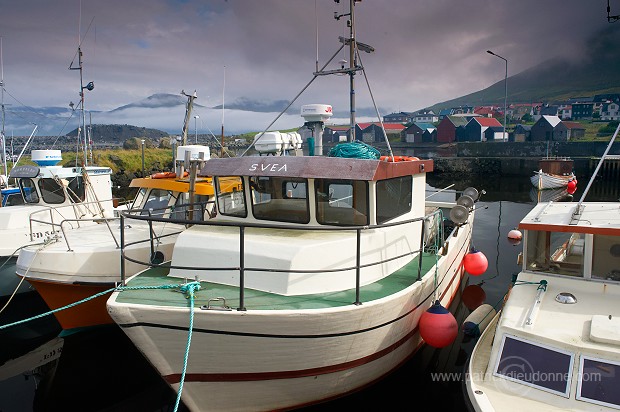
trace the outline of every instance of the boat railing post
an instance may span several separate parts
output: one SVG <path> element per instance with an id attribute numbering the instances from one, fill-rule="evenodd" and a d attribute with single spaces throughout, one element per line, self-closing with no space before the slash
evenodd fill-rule
<path id="1" fill-rule="evenodd" d="M 151 256 L 151 261 L 155 255 L 154 240 L 155 235 L 153 229 L 153 223 L 152 219 L 148 220 L 149 229 L 150 247 L 151 251 L 150 258 Z M 151 218 L 153 209 L 151 207 L 148 211 L 149 218 Z"/>
<path id="2" fill-rule="evenodd" d="M 356 254 L 356 299 L 354 303 L 356 305 L 361 305 L 360 298 L 360 281 L 361 275 L 360 271 L 361 259 L 361 227 L 356 230 L 356 243 L 357 241 L 356 249 L 357 247 Z"/>
<path id="3" fill-rule="evenodd" d="M 240 293 L 239 300 L 239 307 L 236 309 L 239 311 L 244 311 L 246 310 L 244 302 L 244 273 L 245 269 L 244 264 L 244 226 L 240 226 L 240 254 L 239 259 L 240 257 L 239 274 L 240 275 L 239 284 Z"/>
<path id="4" fill-rule="evenodd" d="M 124 216 L 121 212 L 120 215 L 120 240 L 121 244 L 120 248 L 121 260 L 121 282 L 122 286 L 126 286 L 125 271 L 124 241 L 124 227 L 125 229 L 124 220 Z"/>
<path id="5" fill-rule="evenodd" d="M 422 226 L 421 231 L 420 248 L 418 258 L 418 281 L 420 281 L 422 276 L 422 261 L 424 248 L 425 228 L 425 219 L 421 219 L 421 224 Z"/>

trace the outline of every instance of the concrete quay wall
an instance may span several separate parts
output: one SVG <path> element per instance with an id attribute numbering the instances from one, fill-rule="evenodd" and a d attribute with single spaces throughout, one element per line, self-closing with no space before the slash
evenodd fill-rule
<path id="1" fill-rule="evenodd" d="M 395 153 L 399 153 L 433 159 L 436 173 L 464 173 L 494 176 L 508 175 L 521 176 L 530 176 L 535 171 L 539 169 L 538 163 L 540 159 L 547 157 L 567 157 L 573 159 L 575 173 L 579 176 L 587 176 L 591 175 L 608 146 L 608 142 L 548 142 L 491 142 L 460 142 L 440 145 L 429 143 L 399 143 L 391 144 L 392 149 Z M 620 159 L 612 159 L 605 162 L 602 172 L 620 176 Z M 607 155 L 620 156 L 620 142 L 614 142 Z"/>

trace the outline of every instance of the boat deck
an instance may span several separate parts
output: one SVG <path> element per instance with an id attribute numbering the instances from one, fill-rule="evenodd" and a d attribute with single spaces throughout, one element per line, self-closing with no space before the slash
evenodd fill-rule
<path id="1" fill-rule="evenodd" d="M 178 288 L 170 289 L 165 289 L 163 285 L 179 285 L 183 283 L 183 279 L 167 277 L 169 269 L 165 267 L 155 267 L 129 279 L 126 286 L 131 289 L 123 291 L 117 298 L 117 302 L 131 304 L 137 304 L 176 307 L 188 307 L 188 300 L 185 294 L 180 292 Z M 255 310 L 285 310 L 314 309 L 345 306 L 356 302 L 355 287 L 336 292 L 305 295 L 287 296 L 246 288 L 244 296 L 245 308 Z M 360 287 L 360 302 L 366 302 L 389 296 L 414 284 L 418 279 L 418 258 L 416 257 L 401 269 L 379 281 Z M 214 309 L 222 309 L 224 304 L 222 300 L 208 302 L 212 299 L 225 298 L 225 306 L 236 310 L 239 306 L 239 287 L 231 286 L 201 281 L 201 289 L 195 293 L 195 307 L 210 305 Z M 422 259 L 422 274 L 427 273 L 436 262 L 434 254 L 424 253 Z"/>

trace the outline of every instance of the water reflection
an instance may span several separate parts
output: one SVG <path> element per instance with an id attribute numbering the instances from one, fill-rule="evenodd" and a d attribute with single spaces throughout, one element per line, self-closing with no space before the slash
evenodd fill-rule
<path id="1" fill-rule="evenodd" d="M 53 353 L 54 345 L 60 344 L 55 338 L 60 331 L 55 317 L 51 316 L 9 331 L 0 332 L 0 411 L 104 410 L 109 411 L 139 410 L 144 411 L 158 411 L 171 410 L 176 396 L 120 330 L 115 327 L 94 330 L 81 335 L 66 336 L 62 341 L 62 356 L 36 367 L 41 359 L 38 355 L 30 356 L 32 351 L 41 346 L 40 354 Z M 475 308 L 484 303 L 498 308 L 501 304 L 514 275 L 521 269 L 516 260 L 523 245 L 511 245 L 507 235 L 532 208 L 538 200 L 538 193 L 532 198 L 532 186 L 528 176 L 505 177 L 469 175 L 452 176 L 432 173 L 427 176 L 428 187 L 444 190 L 432 196 L 434 200 L 456 200 L 456 193 L 470 187 L 486 192 L 476 204 L 476 220 L 473 235 L 473 245 L 487 256 L 489 266 L 484 274 L 463 279 L 461 293 L 450 308 L 460 325 Z M 389 400 L 393 402 L 412 402 L 412 389 L 433 399 L 433 406 L 441 410 L 466 411 L 459 376 L 476 341 L 460 334 L 452 345 L 439 349 L 425 346 L 401 368 L 382 381 L 359 393 L 334 401 L 308 408 L 305 411 L 339 411 L 345 408 L 357 408 L 365 410 L 379 400 Z M 617 182 L 596 179 L 590 189 L 586 201 L 618 201 L 620 188 Z M 0 316 L 0 325 L 45 312 L 40 299 L 35 299 L 20 308 L 11 305 Z M 24 359 L 25 369 L 16 375 L 8 366 L 10 359 Z M 578 201 L 587 185 L 587 179 L 581 178 L 572 202 Z M 437 379 L 437 373 L 452 373 L 452 378 Z M 402 390 L 406 384 L 411 390 Z"/>

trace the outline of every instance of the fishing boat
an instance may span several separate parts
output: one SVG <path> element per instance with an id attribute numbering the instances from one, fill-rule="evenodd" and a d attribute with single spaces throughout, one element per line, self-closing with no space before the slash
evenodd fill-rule
<path id="1" fill-rule="evenodd" d="M 91 225 L 68 231 L 63 228 L 71 223 L 71 218 L 55 222 L 62 235 L 52 237 L 44 243 L 25 247 L 19 253 L 15 269 L 18 276 L 25 279 L 43 298 L 58 320 L 65 333 L 75 332 L 84 328 L 114 323 L 106 311 L 107 291 L 111 291 L 121 280 L 121 264 L 120 253 L 121 237 L 120 218 L 116 216 L 97 225 Z M 178 176 L 173 172 L 160 172 L 144 178 L 133 179 L 129 186 L 138 189 L 136 196 L 127 209 L 126 213 L 157 216 L 163 221 L 152 223 L 137 221 L 124 228 L 123 235 L 126 242 L 137 242 L 135 246 L 126 250 L 127 256 L 138 261 L 160 262 L 171 259 L 173 245 L 177 236 L 188 224 L 174 222 L 180 219 L 191 221 L 207 218 L 212 211 L 213 195 L 212 180 L 207 177 L 195 179 L 183 172 Z M 208 160 L 209 147 L 193 145 L 177 147 L 178 153 L 189 151 L 196 162 Z M 132 274 L 144 268 L 139 264 L 128 260 L 124 266 L 125 273 Z M 150 239 L 150 232 L 157 233 L 157 242 L 139 242 Z"/>
<path id="2" fill-rule="evenodd" d="M 620 202 L 585 202 L 585 197 L 619 130 L 619 126 L 579 202 L 540 202 L 520 221 L 519 228 L 523 233 L 522 267 L 507 295 L 503 306 L 480 337 L 469 359 L 465 381 L 466 392 L 472 411 L 512 410 L 517 404 L 519 409 L 531 411 L 617 411 L 620 407 L 620 395 L 617 389 L 620 383 L 620 264 Z"/>
<path id="3" fill-rule="evenodd" d="M 82 329 L 114 323 L 107 312 L 106 301 L 110 293 L 121 280 L 121 264 L 125 275 L 131 275 L 145 268 L 138 262 L 145 261 L 156 263 L 170 260 L 174 243 L 179 233 L 194 221 L 209 218 L 213 212 L 213 186 L 211 177 L 196 177 L 199 166 L 210 159 L 210 150 L 208 146 L 186 144 L 189 121 L 196 94 L 181 93 L 188 97 L 181 145 L 177 147 L 173 161 L 175 170 L 158 172 L 146 177 L 133 179 L 129 187 L 137 190 L 134 200 L 126 206 L 125 211 L 130 214 L 157 216 L 160 221 L 154 222 L 137 221 L 122 227 L 119 215 L 96 224 L 68 231 L 63 229 L 72 223 L 70 219 L 50 223 L 49 231 L 61 232 L 62 236 L 53 236 L 46 242 L 21 249 L 16 264 L 16 273 L 34 287 L 54 313 L 65 334 L 74 333 Z M 121 263 L 121 240 L 134 246 L 125 250 L 127 260 Z M 238 190 L 237 186 L 233 184 L 222 190 Z M 158 234 L 154 242 L 150 233 Z"/>
<path id="4" fill-rule="evenodd" d="M 573 172 L 573 166 L 574 162 L 572 159 L 564 157 L 546 157 L 546 158 L 539 160 L 539 170 L 533 174 L 530 178 L 532 185 L 537 189 L 541 190 L 567 187 L 570 182 L 576 182 L 576 178 Z"/>
<path id="5" fill-rule="evenodd" d="M 60 150 L 32 150 L 31 157 L 36 164 L 16 166 L 11 169 L 10 178 L 15 180 L 24 203 L 0 208 L 0 236 L 3 240 L 0 247 L 0 297 L 9 297 L 17 293 L 32 291 L 31 286 L 15 275 L 15 264 L 20 250 L 29 245 L 42 244 L 50 237 L 59 235 L 60 227 L 56 224 L 63 220 L 68 221 L 63 229 L 67 230 L 84 225 L 95 224 L 97 220 L 112 217 L 114 213 L 114 203 L 111 179 L 112 170 L 107 167 L 92 166 L 78 167 L 65 167 L 57 165 L 62 159 Z"/>
<path id="6" fill-rule="evenodd" d="M 389 155 L 359 141 L 344 142 L 323 155 L 320 146 L 323 123 L 332 112 L 330 105 L 316 105 L 324 110 L 301 114 L 313 128 L 316 155 L 248 156 L 210 159 L 198 174 L 214 177 L 216 217 L 196 223 L 178 235 L 170 261 L 150 267 L 123 281 L 106 302 L 111 317 L 178 395 L 175 410 L 181 402 L 193 411 L 287 410 L 337 398 L 373 384 L 404 364 L 424 343 L 442 345 L 422 332 L 422 318 L 454 318 L 446 309 L 457 296 L 466 273 L 463 259 L 470 253 L 476 202 L 480 191 L 468 187 L 451 201 L 435 201 L 425 193 L 426 174 L 433 171 L 433 160 Z M 353 38 L 354 0 L 349 2 L 351 37 L 342 40 L 354 55 L 359 46 Z M 349 74 L 353 90 L 353 73 L 364 68 L 354 64 L 329 73 Z M 154 221 L 156 217 L 121 214 L 126 226 L 135 220 Z M 225 192 L 223 182 L 236 179 L 241 190 Z M 429 328 L 434 332 L 443 328 L 435 324 Z M 350 121 L 355 124 L 353 102 Z"/>

